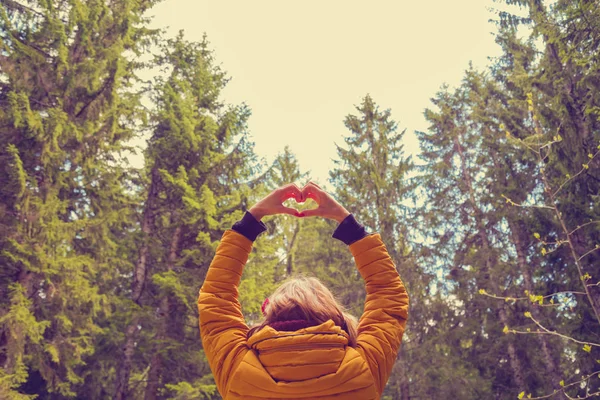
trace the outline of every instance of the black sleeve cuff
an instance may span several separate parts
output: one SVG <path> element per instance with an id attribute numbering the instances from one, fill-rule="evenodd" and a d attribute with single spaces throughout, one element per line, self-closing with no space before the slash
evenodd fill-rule
<path id="1" fill-rule="evenodd" d="M 364 226 L 358 223 L 352 214 L 350 214 L 340 223 L 334 232 L 332 236 L 334 238 L 342 241 L 347 245 L 349 245 L 367 236 L 368 236 Z"/>
<path id="2" fill-rule="evenodd" d="M 250 212 L 246 211 L 246 212 L 241 220 L 237 222 L 232 226 L 232 230 L 236 231 L 252 241 L 256 240 L 257 236 L 261 233 L 267 230 L 266 225 L 260 221 L 257 221 L 254 217 Z"/>

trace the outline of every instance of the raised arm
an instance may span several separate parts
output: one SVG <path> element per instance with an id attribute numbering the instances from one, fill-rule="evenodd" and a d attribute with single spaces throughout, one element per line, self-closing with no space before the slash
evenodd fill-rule
<path id="1" fill-rule="evenodd" d="M 305 211 L 305 215 L 323 216 L 340 222 L 332 236 L 348 245 L 361 275 L 365 281 L 367 294 L 363 313 L 358 326 L 357 350 L 367 362 L 374 379 L 379 394 L 381 395 L 389 377 L 400 347 L 408 315 L 408 296 L 394 264 L 379 234 L 368 234 L 349 212 L 329 195 L 313 183 L 304 188 L 310 198 L 315 199 L 319 205 L 318 209 Z"/>
<path id="2" fill-rule="evenodd" d="M 199 294 L 198 303 L 200 333 L 205 353 L 213 374 L 219 392 L 224 396 L 228 385 L 228 378 L 240 362 L 247 351 L 246 344 L 246 337 L 248 329 L 243 316 L 238 298 L 238 288 L 244 267 L 252 247 L 252 240 L 233 230 L 226 230 L 217 248 L 216 253 L 209 267 L 208 272 Z"/>
<path id="3" fill-rule="evenodd" d="M 225 398 L 228 388 L 228 380 L 239 364 L 248 350 L 246 344 L 248 329 L 244 319 L 238 297 L 238 288 L 244 267 L 251 251 L 253 242 L 260 233 L 266 230 L 266 226 L 260 221 L 263 216 L 282 213 L 297 214 L 296 210 L 284 206 L 280 203 L 289 198 L 295 197 L 297 201 L 304 201 L 300 190 L 293 184 L 275 190 L 249 210 L 242 219 L 233 225 L 232 229 L 225 232 L 217 248 L 216 253 L 210 265 L 204 282 L 200 290 L 198 302 L 200 332 L 205 353 L 212 371 L 219 392 Z"/>
<path id="4" fill-rule="evenodd" d="M 366 284 L 366 298 L 363 314 L 360 319 L 358 327 L 357 349 L 367 361 L 375 381 L 378 393 L 382 393 L 391 372 L 399 350 L 408 317 L 409 300 L 408 295 L 396 269 L 379 234 L 369 235 L 350 245 L 350 250 L 355 259 L 358 269 Z"/>

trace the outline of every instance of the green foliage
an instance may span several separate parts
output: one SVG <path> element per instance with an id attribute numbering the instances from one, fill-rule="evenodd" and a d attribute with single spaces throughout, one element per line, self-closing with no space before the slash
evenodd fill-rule
<path id="1" fill-rule="evenodd" d="M 598 188 L 591 164 L 597 143 L 597 119 L 583 116 L 594 115 L 596 96 L 589 97 L 582 88 L 595 73 L 589 69 L 594 45 L 582 49 L 576 46 L 585 41 L 578 29 L 598 29 L 598 12 L 586 6 L 562 2 L 547 10 L 542 2 L 531 2 L 527 4 L 533 30 L 530 40 L 518 39 L 515 29 L 501 29 L 496 39 L 505 52 L 487 73 L 467 69 L 462 85 L 453 91 L 443 89 L 432 101 L 437 110 L 427 110 L 425 115 L 431 124 L 430 131 L 419 133 L 423 151 L 422 183 L 427 197 L 419 218 L 422 235 L 430 239 L 422 256 L 449 280 L 439 287 L 465 311 L 443 336 L 446 341 L 455 333 L 463 339 L 474 334 L 467 359 L 492 381 L 490 397 L 504 396 L 511 387 L 510 397 L 541 396 L 561 390 L 561 377 L 594 372 L 591 357 L 578 357 L 575 365 L 569 361 L 577 348 L 569 341 L 562 342 L 555 336 L 540 335 L 535 321 L 550 330 L 581 340 L 593 340 L 581 325 L 598 327 L 593 312 L 596 288 L 591 287 L 591 301 L 578 297 L 568 308 L 555 303 L 556 292 L 581 291 L 579 268 L 594 274 L 597 255 L 580 256 L 593 248 L 598 239 L 597 224 L 585 224 L 599 219 L 592 199 Z M 586 393 L 575 386 L 569 387 L 569 395 L 585 397 Z M 589 21 L 585 28 L 575 22 L 574 14 Z M 580 243 L 573 247 L 567 239 L 567 234 Z M 598 390 L 595 383 L 585 389 L 592 393 Z M 534 39 L 542 40 L 543 46 L 536 49 Z M 502 361 L 499 365 L 490 358 L 491 353 Z"/>
<path id="2" fill-rule="evenodd" d="M 0 399 L 113 398 L 122 379 L 124 398 L 220 399 L 199 339 L 196 299 L 219 238 L 250 206 L 278 186 L 291 182 L 304 184 L 309 178 L 287 146 L 269 167 L 258 163 L 247 131 L 248 107 L 222 104 L 221 93 L 228 79 L 217 63 L 206 39 L 190 43 L 182 33 L 173 38 L 149 29 L 143 13 L 157 1 L 97 0 L 59 2 L 10 0 L 0 4 L 0 324 Z M 430 129 L 418 133 L 422 151 L 417 166 L 404 153 L 398 124 L 367 95 L 343 123 L 348 130 L 329 181 L 334 195 L 369 231 L 380 233 L 411 295 L 411 312 L 403 349 L 382 398 L 523 398 L 563 393 L 582 398 L 600 390 L 597 359 L 600 261 L 600 167 L 600 81 L 599 77 L 600 9 L 596 1 L 543 3 L 509 0 L 528 15 L 499 14 L 497 41 L 504 52 L 487 71 L 467 70 L 458 88 L 441 88 L 425 113 Z M 256 241 L 240 286 L 240 302 L 249 325 L 261 322 L 260 304 L 286 278 L 300 273 L 319 277 L 355 317 L 363 312 L 364 284 L 345 245 L 330 238 L 337 224 L 320 218 L 299 219 L 284 215 L 265 219 L 269 230 Z M 144 169 L 130 169 L 125 160 L 128 139 L 148 137 Z M 149 83 L 142 80 L 140 71 L 147 66 L 157 73 Z M 289 207 L 315 208 L 313 200 L 300 205 L 289 202 Z M 529 37 L 522 38 L 522 24 L 530 25 Z M 537 333 L 543 327 L 562 336 Z M 128 344 L 132 355 L 123 357 Z"/>
<path id="3" fill-rule="evenodd" d="M 0 363 L 3 367 L 3 382 L 21 382 L 20 393 L 72 397 L 81 389 L 85 369 L 96 349 L 96 340 L 101 334 L 112 307 L 119 299 L 114 294 L 114 262 L 124 256 L 119 241 L 123 231 L 131 226 L 130 198 L 126 191 L 126 174 L 119 157 L 125 140 L 134 136 L 134 123 L 140 116 L 139 102 L 130 85 L 137 65 L 125 56 L 126 51 L 137 52 L 150 33 L 141 26 L 147 22 L 139 16 L 152 2 L 138 5 L 130 1 L 117 1 L 110 5 L 101 1 L 71 2 L 58 6 L 52 2 L 36 1 L 26 4 L 10 1 L 0 5 L 0 47 L 2 52 L 0 90 L 0 158 L 2 162 L 0 220 L 0 262 L 3 266 L 0 276 L 1 327 L 0 332 Z"/>
<path id="4" fill-rule="evenodd" d="M 206 383 L 207 379 L 203 378 L 191 384 L 187 382 L 181 382 L 177 384 L 167 384 L 165 387 L 169 393 L 167 399 L 172 400 L 181 400 L 204 399 L 208 400 L 217 398 L 218 394 L 216 384 L 212 383 Z"/>
<path id="5" fill-rule="evenodd" d="M 28 376 L 27 367 L 24 361 L 25 348 L 28 342 L 34 345 L 39 345 L 43 340 L 44 331 L 50 326 L 50 321 L 37 321 L 35 317 L 30 310 L 31 306 L 31 302 L 26 296 L 24 288 L 18 283 L 14 283 L 9 286 L 10 305 L 8 311 L 0 317 L 0 329 L 5 332 L 10 332 L 11 337 L 5 350 L 5 354 L 6 360 L 0 376 L 0 393 L 9 398 L 19 399 L 34 398 L 20 394 L 15 390 L 26 381 Z M 52 350 L 57 355 L 56 347 Z M 49 343 L 44 346 L 51 346 Z"/>

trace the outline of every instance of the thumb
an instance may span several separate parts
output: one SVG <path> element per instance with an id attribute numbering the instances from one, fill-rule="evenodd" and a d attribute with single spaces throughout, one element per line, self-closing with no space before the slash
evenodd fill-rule
<path id="1" fill-rule="evenodd" d="M 321 210 L 318 208 L 314 209 L 303 210 L 302 213 L 305 217 L 317 216 L 321 216 Z"/>
<path id="2" fill-rule="evenodd" d="M 279 213 L 293 215 L 298 217 L 299 211 L 293 208 L 289 207 L 282 206 L 282 207 L 278 209 Z"/>

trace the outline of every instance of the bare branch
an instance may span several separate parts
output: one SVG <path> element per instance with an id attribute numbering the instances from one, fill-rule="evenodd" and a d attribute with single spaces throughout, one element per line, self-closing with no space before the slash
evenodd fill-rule
<path id="1" fill-rule="evenodd" d="M 480 291 L 479 293 L 485 296 L 496 299 L 501 300 L 507 301 L 528 300 L 532 299 L 529 297 L 517 297 L 503 296 L 499 296 L 492 294 L 488 293 L 485 291 Z M 572 291 L 561 291 L 557 292 L 541 297 L 544 299 L 553 297 L 562 294 L 569 294 L 586 295 L 586 292 Z M 558 303 L 554 305 L 559 305 Z"/>
<path id="2" fill-rule="evenodd" d="M 553 193 L 552 197 L 555 197 L 565 185 L 574 179 L 581 174 L 585 172 L 588 168 L 584 167 L 582 167 L 580 171 L 576 174 L 574 176 L 570 177 L 564 182 L 563 182 L 557 190 Z M 599 150 L 589 159 L 588 163 L 592 161 L 599 153 L 600 155 L 600 150 Z"/>
<path id="3" fill-rule="evenodd" d="M 569 235 L 570 236 L 575 232 L 580 229 L 584 227 L 592 224 L 596 224 L 600 223 L 600 220 L 594 220 L 596 221 L 591 221 L 586 223 L 579 226 L 575 229 L 570 232 Z"/>
<path id="4" fill-rule="evenodd" d="M 566 384 L 560 385 L 562 386 L 560 390 L 555 390 L 551 393 L 547 395 L 536 397 L 528 397 L 528 400 L 537 400 L 546 399 L 551 397 L 559 393 L 564 393 L 567 398 L 572 399 L 583 399 L 592 398 L 600 394 L 600 391 L 598 392 L 586 394 L 586 397 L 578 397 L 574 398 L 570 396 L 566 393 L 566 389 L 574 386 L 579 385 L 585 381 L 589 381 L 589 379 L 597 375 L 600 377 L 600 371 L 596 371 L 588 375 L 584 376 L 580 380 Z"/>
<path id="5" fill-rule="evenodd" d="M 583 256 L 579 256 L 571 239 L 569 232 L 562 214 L 558 208 L 558 203 L 552 191 L 544 170 L 543 168 L 540 168 L 541 177 L 545 190 L 548 194 L 553 205 L 553 210 L 556 218 L 560 224 L 562 230 L 567 237 L 568 246 L 580 277 L 584 276 L 583 268 L 580 261 L 585 256 L 590 253 L 588 252 Z M 586 296 L 594 312 L 597 322 L 600 323 L 600 312 L 595 304 L 590 291 L 585 282 L 582 279 L 582 284 L 586 294 Z M 540 148 L 539 162 L 542 166 L 545 163 L 541 155 L 541 150 Z M 593 159 L 595 155 L 589 158 Z M 598 244 L 594 250 L 599 247 Z M 599 150 L 596 155 L 600 152 Z"/>
<path id="6" fill-rule="evenodd" d="M 585 257 L 590 254 L 600 249 L 600 245 L 595 245 L 597 246 L 593 249 L 587 252 L 580 257 L 579 257 L 578 261 L 580 261 Z"/>
<path id="7" fill-rule="evenodd" d="M 581 341 L 565 335 L 555 331 L 552 331 L 546 328 L 529 313 L 526 313 L 528 318 L 532 320 L 542 331 L 519 331 L 512 329 L 507 329 L 508 333 L 531 334 L 548 334 L 561 337 L 566 340 L 576 343 L 593 347 L 599 347 L 600 349 L 600 344 L 591 342 Z"/>
<path id="8" fill-rule="evenodd" d="M 501 196 L 506 199 L 506 202 L 514 206 L 525 208 L 537 208 L 548 209 L 553 210 L 554 208 L 550 206 L 542 205 L 532 205 L 520 204 L 516 203 L 507 197 L 503 194 Z"/>

